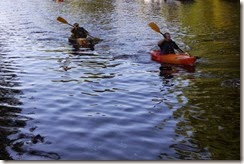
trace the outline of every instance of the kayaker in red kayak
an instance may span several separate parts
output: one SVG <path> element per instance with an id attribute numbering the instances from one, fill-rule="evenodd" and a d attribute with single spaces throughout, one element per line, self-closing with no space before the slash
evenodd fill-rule
<path id="1" fill-rule="evenodd" d="M 158 46 L 160 47 L 160 53 L 161 55 L 170 54 L 175 54 L 174 48 L 175 49 L 181 53 L 185 53 L 186 54 L 183 50 L 180 49 L 176 43 L 172 40 L 170 35 L 169 33 L 165 33 L 164 35 L 165 39 L 163 39 L 158 42 Z"/>

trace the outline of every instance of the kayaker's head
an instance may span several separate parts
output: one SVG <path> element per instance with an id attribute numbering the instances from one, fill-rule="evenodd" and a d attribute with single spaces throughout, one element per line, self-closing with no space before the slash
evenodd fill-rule
<path id="1" fill-rule="evenodd" d="M 79 27 L 79 25 L 80 24 L 76 23 L 73 25 L 75 28 Z"/>
<path id="2" fill-rule="evenodd" d="M 166 32 L 164 35 L 165 39 L 169 41 L 170 39 L 171 41 L 171 38 L 170 33 Z"/>

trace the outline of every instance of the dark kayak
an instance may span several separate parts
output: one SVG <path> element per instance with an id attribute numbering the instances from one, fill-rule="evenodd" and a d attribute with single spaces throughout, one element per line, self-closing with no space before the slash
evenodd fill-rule
<path id="1" fill-rule="evenodd" d="M 94 44 L 92 39 L 88 38 L 71 38 L 70 36 L 69 41 L 75 48 L 91 48 L 89 49 L 94 50 L 94 48 L 95 44 Z"/>
<path id="2" fill-rule="evenodd" d="M 89 49 L 94 50 L 94 46 L 100 42 L 102 40 L 98 38 L 89 38 L 91 37 L 85 38 L 73 38 L 71 37 L 70 36 L 69 41 L 72 45 L 74 45 L 75 48 L 91 48 Z"/>

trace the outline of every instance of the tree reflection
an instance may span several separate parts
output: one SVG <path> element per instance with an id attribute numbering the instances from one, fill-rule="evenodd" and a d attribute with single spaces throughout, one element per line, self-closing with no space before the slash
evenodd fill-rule
<path id="1" fill-rule="evenodd" d="M 237 101 L 241 100 L 238 97 L 239 93 L 234 89 L 221 88 L 215 84 L 214 80 L 206 79 L 202 79 L 200 80 L 196 80 L 197 87 L 191 88 L 189 92 L 184 92 L 189 99 L 187 104 L 173 113 L 174 119 L 178 121 L 175 131 L 178 136 L 177 138 L 183 138 L 177 142 L 179 143 L 172 144 L 171 147 L 175 152 L 181 156 L 181 159 L 215 159 L 238 160 L 240 159 L 240 150 L 239 146 L 240 142 L 240 124 L 239 107 L 238 103 L 234 103 L 226 100 L 226 96 Z M 188 150 L 184 148 L 189 147 L 191 148 L 190 155 Z M 205 80 L 209 81 L 207 85 L 201 80 Z M 209 95 L 215 95 L 216 98 L 211 98 L 213 97 Z M 219 89 L 215 90 L 217 86 Z M 204 90 L 200 89 L 204 87 Z"/>
<path id="2" fill-rule="evenodd" d="M 26 124 L 26 122 L 18 115 L 20 114 L 22 110 L 17 106 L 21 105 L 21 103 L 18 98 L 15 98 L 19 95 L 23 93 L 18 89 L 14 88 L 20 85 L 17 81 L 16 83 L 17 76 L 14 69 L 12 67 L 11 63 L 4 60 L 4 55 L 6 54 L 1 53 L 0 56 L 0 75 L 1 73 L 0 80 L 0 112 L 1 116 L 0 121 L 0 134 L 1 138 L 0 143 L 0 159 L 13 159 L 10 155 L 7 150 L 7 147 L 9 147 L 11 143 L 11 140 L 7 137 L 13 134 L 16 134 L 19 130 L 19 128 L 23 128 Z"/>
<path id="3" fill-rule="evenodd" d="M 96 21 L 98 21 L 106 21 L 101 19 L 104 18 L 105 18 L 104 15 L 109 14 L 114 10 L 114 1 L 102 1 L 98 0 L 88 1 L 72 0 L 74 1 L 67 1 L 62 5 L 64 5 L 70 8 L 71 13 L 76 16 L 76 15 L 80 15 L 82 20 L 84 17 L 85 19 L 83 20 L 88 21 L 95 21 L 95 20 L 92 19 L 96 19 Z M 97 24 L 99 24 L 98 22 Z M 104 14 L 101 14 L 102 13 Z"/>
<path id="4" fill-rule="evenodd" d="M 183 4 L 191 4 L 195 2 L 195 0 L 177 0 L 179 1 Z"/>
<path id="5" fill-rule="evenodd" d="M 240 160 L 240 88 L 236 88 L 229 86 L 221 86 L 224 80 L 238 79 L 240 76 L 240 70 L 239 55 L 234 56 L 234 54 L 240 54 L 240 49 L 239 44 L 231 44 L 239 41 L 240 27 L 234 24 L 239 24 L 240 18 L 240 7 L 238 2 L 218 0 L 214 1 L 206 0 L 208 1 L 197 1 L 191 5 L 167 5 L 169 6 L 162 5 L 162 16 L 167 19 L 167 22 L 172 23 L 172 31 L 176 29 L 174 27 L 178 27 L 177 32 L 182 34 L 183 41 L 187 44 L 192 47 L 191 53 L 202 56 L 210 61 L 197 64 L 198 72 L 191 76 L 189 86 L 182 88 L 184 96 L 188 99 L 185 105 L 174 110 L 172 120 L 176 122 L 175 135 L 173 142 L 169 148 L 172 151 L 163 151 L 159 156 L 160 159 L 205 159 L 231 160 Z M 176 72 L 168 71 L 161 71 L 160 75 L 171 78 Z"/>

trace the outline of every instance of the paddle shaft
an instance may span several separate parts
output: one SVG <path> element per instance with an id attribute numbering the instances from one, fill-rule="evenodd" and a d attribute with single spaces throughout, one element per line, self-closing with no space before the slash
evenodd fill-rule
<path id="1" fill-rule="evenodd" d="M 165 39 L 165 35 L 160 31 L 160 35 L 161 33 L 164 37 Z"/>
<path id="2" fill-rule="evenodd" d="M 65 24 L 67 24 L 73 27 L 74 27 L 74 26 L 68 23 Z"/>

